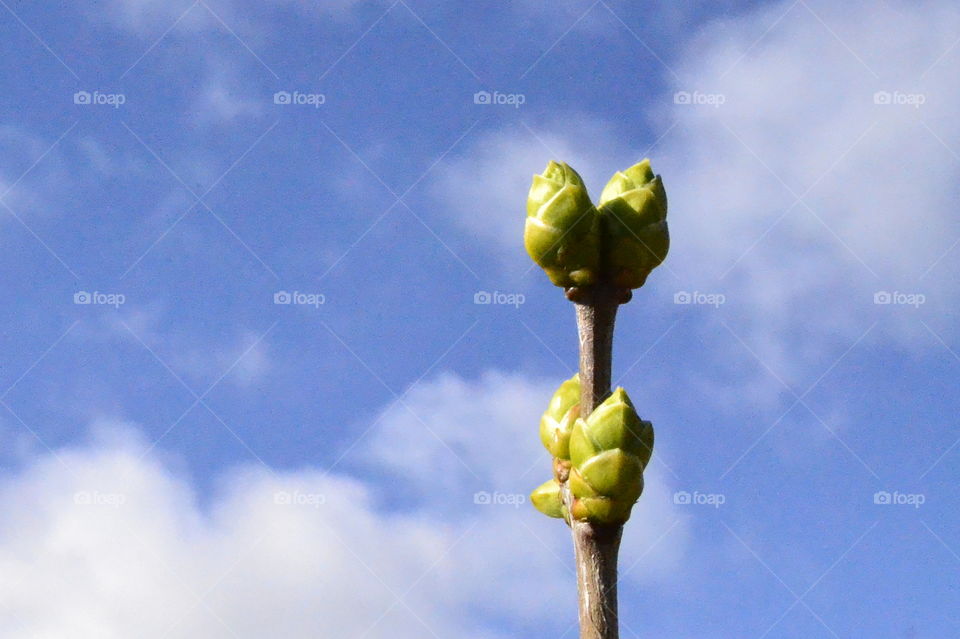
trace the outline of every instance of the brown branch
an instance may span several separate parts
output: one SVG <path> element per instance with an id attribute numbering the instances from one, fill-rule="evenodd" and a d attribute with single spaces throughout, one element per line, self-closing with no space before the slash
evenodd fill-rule
<path id="1" fill-rule="evenodd" d="M 617 563 L 622 532 L 622 525 L 603 525 L 571 520 L 577 570 L 581 639 L 619 639 L 617 596 Z M 588 290 L 570 290 L 567 295 L 575 302 L 580 346 L 579 372 L 581 385 L 580 413 L 586 417 L 611 394 L 612 348 L 615 319 L 619 304 L 629 300 L 629 292 L 608 289 L 604 287 L 596 287 Z M 564 485 L 563 496 L 569 510 L 572 505 L 572 497 Z"/>

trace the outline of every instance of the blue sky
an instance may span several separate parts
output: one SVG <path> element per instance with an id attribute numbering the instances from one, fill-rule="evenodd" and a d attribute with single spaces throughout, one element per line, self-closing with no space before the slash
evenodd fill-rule
<path id="1" fill-rule="evenodd" d="M 579 169 L 595 196 L 611 174 L 649 155 L 670 196 L 671 254 L 618 317 L 614 376 L 656 428 L 657 451 L 623 545 L 621 594 L 623 637 L 940 637 L 960 632 L 959 439 L 958 222 L 960 11 L 949 2 L 656 2 L 639 7 L 615 0 L 499 3 L 375 2 L 84 0 L 56 8 L 2 0 L 0 130 L 0 265 L 8 292 L 0 316 L 0 574 L 0 637 L 574 637 L 576 608 L 569 531 L 518 501 L 550 475 L 536 422 L 556 384 L 573 373 L 577 355 L 573 308 L 522 252 L 522 224 L 529 177 L 555 158 Z M 477 304 L 486 292 L 515 303 Z M 505 103 L 478 104 L 478 91 Z"/>

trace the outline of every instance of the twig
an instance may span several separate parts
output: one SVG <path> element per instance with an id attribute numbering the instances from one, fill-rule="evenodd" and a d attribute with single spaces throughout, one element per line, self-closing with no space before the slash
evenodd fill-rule
<path id="1" fill-rule="evenodd" d="M 623 525 L 601 525 L 573 519 L 571 523 L 577 570 L 581 639 L 618 639 L 617 564 Z M 624 300 L 624 292 L 597 287 L 575 303 L 579 337 L 581 398 L 580 405 L 581 415 L 588 415 L 611 394 L 612 348 L 615 319 L 619 304 Z M 572 496 L 564 489 L 564 498 L 569 509 L 572 505 Z"/>

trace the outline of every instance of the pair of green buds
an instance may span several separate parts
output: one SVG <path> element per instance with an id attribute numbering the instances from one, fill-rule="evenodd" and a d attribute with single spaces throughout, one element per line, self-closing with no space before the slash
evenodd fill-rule
<path id="1" fill-rule="evenodd" d="M 534 176 L 528 199 L 524 241 L 526 250 L 534 261 L 543 268 L 554 285 L 566 288 L 591 286 L 601 281 L 607 282 L 620 289 L 641 288 L 651 271 L 665 259 L 669 247 L 666 194 L 660 176 L 654 176 L 648 158 L 613 176 L 602 192 L 599 204 L 594 206 L 580 175 L 565 163 L 550 162 L 543 174 Z"/>
<path id="2" fill-rule="evenodd" d="M 554 478 L 535 489 L 531 495 L 531 501 L 538 510 L 551 517 L 605 524 L 624 524 L 629 518 L 631 509 L 643 491 L 643 472 L 652 455 L 654 440 L 653 426 L 650 422 L 641 420 L 625 391 L 620 387 L 588 416 L 582 418 L 579 411 L 580 391 L 579 375 L 575 375 L 558 388 L 540 422 L 540 438 L 554 459 Z M 570 511 L 562 496 L 564 484 L 572 497 Z"/>

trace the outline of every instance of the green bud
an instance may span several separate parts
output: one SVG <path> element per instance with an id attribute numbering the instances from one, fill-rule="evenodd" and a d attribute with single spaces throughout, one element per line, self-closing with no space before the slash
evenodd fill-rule
<path id="1" fill-rule="evenodd" d="M 562 502 L 559 483 L 555 480 L 551 479 L 540 486 L 533 491 L 530 496 L 531 502 L 537 510 L 550 517 L 557 518 L 564 518 L 564 508 Z"/>
<path id="2" fill-rule="evenodd" d="M 599 217 L 581 177 L 568 164 L 551 161 L 541 175 L 535 175 L 528 196 L 524 243 L 529 256 L 544 269 L 553 284 L 563 287 L 592 285 L 597 279 L 599 259 Z"/>
<path id="3" fill-rule="evenodd" d="M 667 198 L 660 176 L 655 176 L 651 168 L 649 158 L 614 175 L 601 193 L 599 208 L 604 226 L 605 275 L 617 286 L 623 288 L 637 288 L 643 285 L 651 271 L 665 259 L 669 246 L 669 234 L 666 220 L 667 212 Z"/>
<path id="4" fill-rule="evenodd" d="M 561 460 L 569 460 L 569 441 L 575 422 L 579 417 L 579 403 L 570 408 L 559 422 L 551 422 L 546 418 L 542 418 L 540 432 L 541 440 L 547 449 L 554 458 Z"/>
<path id="5" fill-rule="evenodd" d="M 584 420 L 579 420 L 572 431 L 569 448 L 571 461 L 578 467 L 585 463 L 590 458 L 604 451 L 615 449 L 621 449 L 639 458 L 642 468 L 645 468 L 651 457 L 654 443 L 654 435 L 652 423 L 641 420 L 624 389 L 618 388 Z"/>
<path id="6" fill-rule="evenodd" d="M 564 460 L 569 459 L 569 439 L 575 421 L 579 415 L 580 384 L 578 374 L 563 382 L 555 393 L 541 419 L 539 432 L 542 443 L 552 456 Z"/>
<path id="7" fill-rule="evenodd" d="M 632 508 L 636 500 L 618 499 L 606 497 L 596 497 L 578 498 L 574 497 L 572 513 L 574 519 L 603 524 L 623 524 L 629 519 Z M 642 480 L 640 488 L 642 492 Z"/>
<path id="8" fill-rule="evenodd" d="M 570 436 L 569 450 L 572 467 L 568 481 L 569 488 L 575 499 L 574 518 L 605 523 L 622 523 L 628 517 L 633 504 L 639 497 L 643 488 L 643 471 L 651 458 L 654 440 L 652 423 L 641 420 L 625 391 L 620 387 L 585 419 L 577 419 Z"/>
<path id="9" fill-rule="evenodd" d="M 610 497 L 639 497 L 638 487 L 642 481 L 643 469 L 639 458 L 620 449 L 606 450 L 591 458 L 576 469 L 583 481 L 590 486 L 592 493 Z"/>

